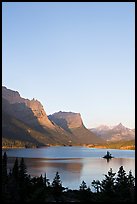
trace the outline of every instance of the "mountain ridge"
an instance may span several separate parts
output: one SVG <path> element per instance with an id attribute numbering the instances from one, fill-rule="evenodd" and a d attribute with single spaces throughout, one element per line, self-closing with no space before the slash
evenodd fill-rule
<path id="1" fill-rule="evenodd" d="M 41 103 L 37 100 L 33 99 L 31 100 L 23 98 L 20 96 L 19 92 L 8 89 L 6 87 L 2 87 L 2 121 L 3 125 L 2 128 L 2 136 L 3 140 L 18 140 L 24 142 L 23 135 L 27 135 L 27 141 L 32 139 L 32 143 L 36 145 L 71 145 L 80 145 L 92 143 L 101 143 L 103 140 L 99 138 L 93 133 L 88 130 L 84 125 L 80 113 L 71 113 L 71 116 L 67 116 L 70 112 L 65 114 L 62 118 L 65 122 L 68 129 L 65 129 L 63 124 L 62 126 L 60 120 L 60 125 L 53 120 L 51 120 L 52 115 L 48 117 Z M 65 112 L 60 111 L 60 115 L 61 114 Z M 35 137 L 36 142 L 33 141 Z M 72 129 L 76 129 L 73 132 Z M 84 135 L 81 135 L 81 131 L 82 133 Z M 18 134 L 15 133 L 18 132 Z"/>
<path id="2" fill-rule="evenodd" d="M 95 128 L 88 129 L 95 133 L 98 137 L 105 139 L 107 141 L 115 141 L 126 140 L 126 141 L 130 140 L 134 140 L 135 138 L 135 129 L 131 129 L 126 127 L 120 123 L 118 125 L 112 126 L 102 125 Z"/>
<path id="3" fill-rule="evenodd" d="M 99 143 L 104 142 L 101 138 L 97 138 L 95 134 L 92 134 L 92 136 L 86 127 L 85 127 L 81 118 L 81 117 L 80 113 L 64 112 L 60 111 L 48 116 L 50 120 L 51 120 L 55 123 L 61 127 L 65 130 L 72 133 L 78 139 L 76 140 L 80 140 L 83 144 L 88 142 L 87 141 L 89 141 L 91 144 L 92 142 L 92 140 L 96 142 L 94 143 Z"/>

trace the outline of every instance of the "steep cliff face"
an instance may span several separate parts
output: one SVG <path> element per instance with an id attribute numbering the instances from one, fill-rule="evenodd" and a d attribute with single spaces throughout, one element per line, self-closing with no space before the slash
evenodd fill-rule
<path id="1" fill-rule="evenodd" d="M 65 112 L 59 111 L 61 112 L 55 113 L 53 114 L 48 116 L 48 118 L 64 129 L 67 130 L 80 127 L 84 125 L 83 124 L 80 113 Z"/>
<path id="2" fill-rule="evenodd" d="M 47 128 L 47 127 L 52 128 L 54 129 L 55 127 L 54 126 L 48 118 L 44 109 L 42 105 L 39 101 L 34 99 L 32 100 L 25 99 L 21 97 L 19 93 L 17 91 L 13 91 L 4 87 L 2 89 L 2 98 L 8 101 L 12 108 L 10 108 L 11 110 L 7 112 L 11 114 L 15 117 L 28 124 L 33 126 L 34 125 L 35 127 L 41 125 L 44 129 L 44 127 Z M 4 107 L 5 103 L 5 101 L 3 104 Z M 7 110 L 8 106 L 6 109 Z"/>
<path id="3" fill-rule="evenodd" d="M 10 90 L 3 86 L 2 91 L 2 134 L 3 142 L 6 141 L 6 144 L 13 144 L 17 143 L 22 145 L 28 143 L 32 145 L 38 145 L 57 144 L 64 145 L 62 144 L 67 144 L 71 137 L 67 132 L 49 120 L 43 107 L 41 103 L 37 100 L 31 100 L 22 98 L 18 92 Z"/>
<path id="4" fill-rule="evenodd" d="M 33 113 L 35 118 L 37 118 L 38 121 L 40 125 L 44 128 L 44 127 L 46 128 L 48 127 L 54 129 L 55 127 L 48 118 L 46 113 L 41 103 L 37 100 L 36 100 L 32 99 L 34 100 L 28 101 L 26 103 L 27 107 L 31 109 L 32 113 Z"/>
<path id="5" fill-rule="evenodd" d="M 81 144 L 96 143 L 102 143 L 103 141 L 100 137 L 100 139 L 93 133 L 86 128 L 83 123 L 80 113 L 65 112 L 59 111 L 61 112 L 58 112 L 48 116 L 51 121 L 52 121 L 61 127 L 68 132 L 70 132 L 73 136 L 73 137 L 77 142 L 77 143 Z"/>
<path id="6" fill-rule="evenodd" d="M 98 139 L 96 135 L 84 127 L 80 113 L 64 112 L 59 112 L 49 116 L 47 116 L 45 111 L 41 103 L 37 100 L 33 99 L 31 100 L 23 98 L 20 95 L 17 91 L 13 91 L 4 87 L 2 89 L 2 133 L 3 141 L 8 141 L 9 144 L 18 141 L 19 144 L 23 142 L 23 144 L 29 143 L 37 145 L 55 144 L 62 145 L 78 145 L 98 143 L 102 142 L 102 139 Z"/>

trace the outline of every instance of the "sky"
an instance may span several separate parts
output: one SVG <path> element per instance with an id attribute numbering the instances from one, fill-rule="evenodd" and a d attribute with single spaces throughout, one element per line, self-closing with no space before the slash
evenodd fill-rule
<path id="1" fill-rule="evenodd" d="M 48 2 L 2 2 L 2 85 L 8 88 L 19 92 L 22 97 L 30 99 L 34 98 L 40 101 L 48 115 L 59 111 L 63 111 L 80 113 L 84 124 L 88 128 L 92 128 L 103 124 L 108 125 L 116 125 L 120 123 L 130 128 L 135 128 L 135 2 Z"/>

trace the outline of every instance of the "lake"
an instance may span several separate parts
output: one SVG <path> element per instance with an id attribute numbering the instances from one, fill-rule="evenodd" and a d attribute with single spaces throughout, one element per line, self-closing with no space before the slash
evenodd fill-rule
<path id="1" fill-rule="evenodd" d="M 8 169 L 12 169 L 14 162 L 16 157 L 20 158 L 23 157 L 25 161 L 27 168 L 28 173 L 32 176 L 39 176 L 42 174 L 44 177 L 45 171 L 48 179 L 52 182 L 55 175 L 58 170 L 62 182 L 63 186 L 73 189 L 78 189 L 83 179 L 91 189 L 91 183 L 93 179 L 100 180 L 104 179 L 104 175 L 112 168 L 113 172 L 117 173 L 120 166 L 123 166 L 127 174 L 131 170 L 134 177 L 135 175 L 135 151 L 133 150 L 104 149 L 91 148 L 81 147 L 63 147 L 57 146 L 55 147 L 51 147 L 32 149 L 13 149 L 3 150 L 3 152 L 6 151 L 8 158 Z M 114 157 L 108 163 L 106 159 L 101 158 L 106 154 L 106 151 L 109 151 Z"/>

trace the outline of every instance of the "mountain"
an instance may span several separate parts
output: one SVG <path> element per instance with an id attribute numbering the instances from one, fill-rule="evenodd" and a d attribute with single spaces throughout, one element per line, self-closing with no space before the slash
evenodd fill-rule
<path id="1" fill-rule="evenodd" d="M 59 112 L 53 114 L 48 116 L 49 119 L 61 127 L 67 131 L 71 132 L 71 129 L 76 128 L 83 126 L 83 124 L 80 113 L 66 112 L 59 111 Z"/>
<path id="2" fill-rule="evenodd" d="M 79 141 L 79 144 L 96 143 L 100 143 L 104 142 L 103 139 L 99 138 L 93 133 L 86 128 L 83 123 L 80 113 L 65 112 L 59 111 L 61 112 L 58 112 L 48 116 L 48 118 L 56 124 L 58 125 L 69 133 L 72 133 L 70 134 L 74 135 L 75 141 Z"/>
<path id="3" fill-rule="evenodd" d="M 54 129 L 55 127 L 54 126 L 48 118 L 41 103 L 37 100 L 33 99 L 31 100 L 20 97 L 20 95 L 17 91 L 13 91 L 4 87 L 2 87 L 2 98 L 6 100 L 7 100 L 10 105 L 10 106 L 8 105 L 9 108 L 7 112 L 16 118 L 26 123 L 31 126 L 39 129 L 40 127 L 47 128 L 47 127 L 52 128 Z M 3 104 L 3 108 L 5 109 L 5 104 Z M 7 111 L 7 106 L 6 109 Z"/>
<path id="4" fill-rule="evenodd" d="M 99 142 L 99 143 L 103 140 L 98 138 L 98 137 L 84 127 L 80 114 L 71 113 L 71 117 L 69 118 L 67 113 L 65 113 L 67 116 L 67 121 L 63 118 L 55 122 L 54 119 L 51 119 L 51 116 L 48 117 L 42 105 L 39 101 L 34 99 L 30 100 L 28 99 L 22 98 L 18 92 L 5 88 L 7 87 L 2 87 L 2 141 L 4 146 L 17 146 L 15 145 L 22 146 L 32 146 L 55 145 L 73 145 L 94 143 Z"/>
<path id="5" fill-rule="evenodd" d="M 35 126 L 35 119 L 34 122 L 34 126 L 31 122 L 31 125 L 29 125 L 29 122 L 24 122 L 21 120 L 20 120 L 12 115 L 3 110 L 2 113 L 2 141 L 7 144 L 8 143 L 9 145 L 7 146 L 10 146 L 12 142 L 12 144 L 16 144 L 28 146 L 37 146 L 54 145 L 58 144 L 59 145 L 63 145 L 63 144 L 67 145 L 69 140 L 71 139 L 71 135 L 68 135 L 64 130 L 59 127 L 55 125 L 54 124 L 54 129 L 52 128 L 47 127 L 42 128 L 39 124 L 39 128 L 37 123 L 36 128 Z"/>
<path id="6" fill-rule="evenodd" d="M 18 143 L 23 145 L 28 143 L 35 146 L 37 145 L 39 146 L 52 144 L 50 145 L 60 144 L 58 145 L 68 144 L 68 141 L 71 140 L 72 135 L 70 135 L 61 128 L 49 120 L 43 107 L 39 101 L 37 100 L 31 100 L 22 98 L 19 93 L 6 88 L 7 87 L 2 87 L 2 136 L 4 144 L 7 143 L 10 145 L 11 143 L 13 144 L 18 141 Z"/>
<path id="7" fill-rule="evenodd" d="M 135 129 L 130 129 L 124 126 L 120 123 L 118 125 L 114 126 L 110 126 L 102 125 L 96 128 L 89 129 L 93 132 L 99 137 L 105 139 L 103 140 L 111 141 L 115 141 L 126 140 L 124 141 L 134 140 L 135 138 Z"/>

